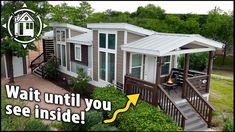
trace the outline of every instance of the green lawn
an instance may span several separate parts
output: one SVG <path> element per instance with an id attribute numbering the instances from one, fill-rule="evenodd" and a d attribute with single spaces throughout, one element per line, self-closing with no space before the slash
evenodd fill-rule
<path id="1" fill-rule="evenodd" d="M 233 80 L 228 80 L 213 78 L 211 78 L 210 95 L 209 101 L 215 108 L 216 109 L 214 114 L 213 115 L 212 126 L 222 129 L 223 123 L 223 119 L 224 117 L 228 117 L 233 118 L 233 100 L 234 96 L 233 91 Z"/>
<path id="2" fill-rule="evenodd" d="M 233 71 L 219 70 L 213 70 L 212 73 L 213 74 L 224 76 L 231 77 L 233 77 Z"/>
<path id="3" fill-rule="evenodd" d="M 231 67 L 233 67 L 233 56 L 226 56 L 225 62 L 224 66 Z M 223 56 L 221 55 L 217 55 L 214 60 L 214 65 L 217 66 L 221 66 L 223 58 Z"/>

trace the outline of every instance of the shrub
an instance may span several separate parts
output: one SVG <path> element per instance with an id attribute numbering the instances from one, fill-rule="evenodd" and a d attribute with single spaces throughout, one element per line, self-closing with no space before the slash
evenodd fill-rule
<path id="1" fill-rule="evenodd" d="M 225 119 L 223 127 L 223 131 L 232 131 L 230 132 L 234 131 L 234 129 L 233 122 L 229 119 Z"/>
<path id="2" fill-rule="evenodd" d="M 45 77 L 45 78 L 53 80 L 57 78 L 56 77 L 58 76 L 58 69 L 59 65 L 57 61 L 57 58 L 55 57 L 51 57 L 53 58 L 49 59 L 47 63 L 43 66 Z"/>
<path id="3" fill-rule="evenodd" d="M 50 127 L 47 125 L 43 124 L 41 120 L 36 119 L 32 119 L 28 121 L 26 125 L 24 130 L 27 131 L 50 131 Z"/>
<path id="4" fill-rule="evenodd" d="M 82 68 L 78 68 L 77 71 L 77 77 L 75 78 L 70 78 L 69 81 L 70 79 L 70 84 L 69 84 L 72 91 L 78 90 L 81 95 L 87 95 L 87 89 L 88 83 L 91 78 L 87 76 L 86 75 L 86 74 L 83 70 Z"/>
<path id="5" fill-rule="evenodd" d="M 87 112 L 85 116 L 85 122 L 86 120 L 85 124 L 77 124 L 70 122 L 72 123 L 68 123 L 64 122 L 62 124 L 62 129 L 68 131 L 86 131 L 92 127 L 92 126 L 96 124 L 101 123 L 102 119 L 103 121 L 102 113 L 97 111 L 92 110 L 88 112 Z"/>
<path id="6" fill-rule="evenodd" d="M 114 123 L 111 124 L 117 126 L 119 130 L 126 131 L 182 131 L 182 128 L 178 127 L 175 123 L 169 116 L 165 115 L 162 111 L 155 107 L 141 100 L 140 99 L 135 107 L 131 106 L 129 110 L 126 112 L 119 114 L 117 118 Z M 108 114 L 109 118 L 113 116 L 112 115 L 116 109 L 123 108 L 125 107 L 127 100 L 126 96 L 121 92 L 115 89 L 114 87 L 108 86 L 109 87 L 101 88 L 95 88 L 93 92 L 92 97 L 95 99 L 103 100 L 107 100 L 112 102 L 112 109 Z"/>
<path id="7" fill-rule="evenodd" d="M 91 131 L 118 131 L 118 129 L 116 127 L 108 125 L 109 124 L 104 124 L 98 123 L 100 124 L 97 124 L 93 126 L 88 130 Z"/>
<path id="8" fill-rule="evenodd" d="M 202 71 L 206 68 L 208 59 L 207 55 L 208 57 L 207 53 L 194 53 L 190 55 L 189 65 L 189 69 L 195 70 Z M 184 69 L 183 68 L 184 64 L 184 55 L 180 55 L 178 58 L 178 68 Z"/>

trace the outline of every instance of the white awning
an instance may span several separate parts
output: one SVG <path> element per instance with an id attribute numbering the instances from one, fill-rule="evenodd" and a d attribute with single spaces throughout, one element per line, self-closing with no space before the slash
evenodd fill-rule
<path id="1" fill-rule="evenodd" d="M 199 52 L 212 51 L 216 49 L 217 48 L 222 48 L 224 44 L 216 41 L 214 40 L 209 39 L 197 34 L 183 34 L 163 33 L 156 33 L 152 35 L 136 41 L 126 44 L 121 46 L 122 50 L 130 52 L 153 55 L 158 56 L 163 56 L 177 54 L 194 53 Z"/>
<path id="2" fill-rule="evenodd" d="M 92 32 L 87 32 L 89 33 L 84 33 L 80 35 L 75 36 L 67 39 L 67 42 L 72 43 L 80 44 L 87 45 L 92 45 L 92 39 L 93 39 L 92 35 L 93 37 Z"/>

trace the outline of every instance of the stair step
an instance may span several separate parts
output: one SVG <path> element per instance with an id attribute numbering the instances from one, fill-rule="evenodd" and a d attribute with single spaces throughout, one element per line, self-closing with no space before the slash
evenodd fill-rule
<path id="1" fill-rule="evenodd" d="M 187 126 L 188 125 L 196 123 L 200 121 L 201 121 L 201 119 L 195 116 L 191 118 L 190 118 L 187 120 L 186 121 L 185 125 Z"/>
<path id="2" fill-rule="evenodd" d="M 206 124 L 204 122 L 200 121 L 197 122 L 186 126 L 185 130 L 188 131 L 192 131 L 195 130 L 193 131 L 200 129 L 202 129 L 206 127 Z"/>

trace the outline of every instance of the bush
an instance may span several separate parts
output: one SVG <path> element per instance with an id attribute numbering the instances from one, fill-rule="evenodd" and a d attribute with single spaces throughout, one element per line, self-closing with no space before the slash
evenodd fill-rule
<path id="1" fill-rule="evenodd" d="M 233 122 L 229 119 L 225 119 L 223 127 L 223 131 L 232 131 L 230 132 L 234 131 L 234 129 Z"/>
<path id="2" fill-rule="evenodd" d="M 29 119 L 29 123 L 28 121 L 25 127 L 24 131 L 50 131 L 50 127 L 47 125 L 43 124 L 41 120 L 35 119 L 31 119 L 30 121 Z"/>
<path id="3" fill-rule="evenodd" d="M 207 53 L 194 53 L 190 55 L 189 65 L 189 69 L 195 70 L 202 71 L 206 68 L 208 59 L 208 57 Z M 180 55 L 178 58 L 178 68 L 179 68 L 183 69 L 184 63 L 184 55 Z"/>
<path id="4" fill-rule="evenodd" d="M 114 125 L 118 127 L 121 131 L 182 131 L 182 128 L 178 127 L 172 119 L 157 108 L 141 100 L 140 99 L 135 107 L 131 106 L 129 110 L 126 112 L 119 114 L 117 118 L 114 123 L 111 124 Z M 93 92 L 92 97 L 95 99 L 103 100 L 107 100 L 112 102 L 112 109 L 108 114 L 109 118 L 113 116 L 112 115 L 116 109 L 123 108 L 125 107 L 127 100 L 126 96 L 121 92 L 117 90 L 113 87 L 111 86 L 107 86 L 109 87 L 101 88 L 95 88 Z"/>
<path id="5" fill-rule="evenodd" d="M 116 127 L 108 125 L 109 124 L 104 124 L 98 123 L 100 124 L 97 124 L 93 126 L 88 130 L 91 131 L 118 131 L 118 129 Z"/>
<path id="6" fill-rule="evenodd" d="M 92 110 L 88 112 L 87 112 L 85 116 L 85 124 L 77 124 L 70 122 L 72 123 L 68 123 L 64 122 L 62 124 L 62 128 L 63 130 L 72 131 L 85 131 L 89 130 L 93 125 L 103 122 L 101 121 L 103 120 L 102 113 L 97 111 Z"/>
<path id="7" fill-rule="evenodd" d="M 51 57 L 53 58 L 49 59 L 47 63 L 43 66 L 45 77 L 45 78 L 53 80 L 57 78 L 56 77 L 58 76 L 58 69 L 59 65 L 57 61 L 57 58 L 55 57 Z"/>
<path id="8" fill-rule="evenodd" d="M 70 78 L 69 81 L 70 79 L 70 84 L 69 84 L 72 91 L 74 91 L 78 90 L 81 95 L 87 95 L 87 89 L 88 83 L 91 78 L 87 76 L 86 75 L 86 74 L 83 70 L 82 68 L 78 68 L 77 71 L 77 77 L 75 78 Z"/>

